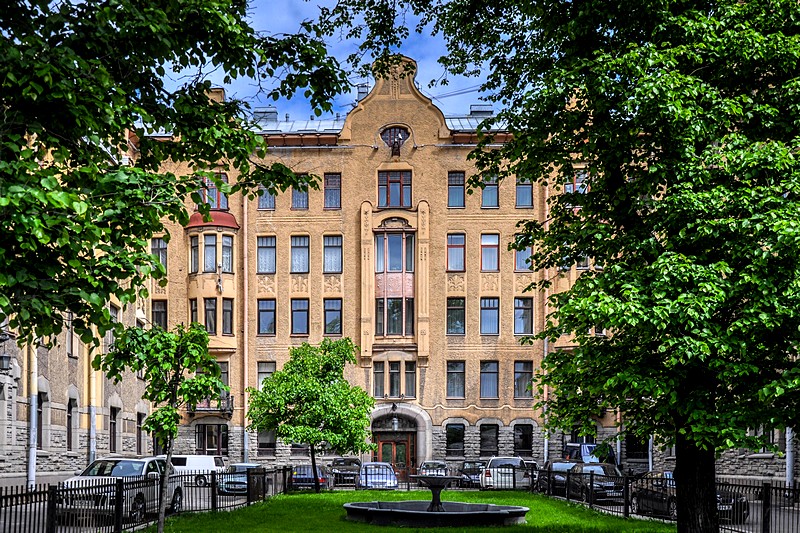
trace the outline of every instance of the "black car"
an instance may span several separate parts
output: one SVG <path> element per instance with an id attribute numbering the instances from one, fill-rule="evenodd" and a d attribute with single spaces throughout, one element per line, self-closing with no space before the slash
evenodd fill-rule
<path id="1" fill-rule="evenodd" d="M 634 482 L 631 488 L 631 512 L 636 514 L 645 515 L 664 516 L 673 520 L 677 520 L 677 501 L 675 483 L 672 471 L 653 471 L 647 473 L 638 480 Z M 720 518 L 735 523 L 743 523 L 747 521 L 750 514 L 749 504 L 746 496 L 724 489 L 717 489 L 717 507 Z"/>
<path id="2" fill-rule="evenodd" d="M 330 472 L 337 484 L 354 484 L 362 463 L 358 458 L 350 457 L 339 457 L 334 458 L 330 466 Z"/>
<path id="3" fill-rule="evenodd" d="M 566 473 L 578 463 L 571 461 L 547 461 L 544 465 L 537 478 L 537 488 L 540 492 L 557 495 L 566 495 Z"/>
<path id="4" fill-rule="evenodd" d="M 480 487 L 480 477 L 481 471 L 486 467 L 486 461 L 464 461 L 459 469 L 459 473 L 461 476 L 460 487 Z"/>
<path id="5" fill-rule="evenodd" d="M 616 465 L 608 463 L 577 463 L 570 469 L 569 492 L 570 497 L 580 499 L 585 502 L 598 501 L 621 500 L 623 496 L 623 479 L 622 474 Z"/>
<path id="6" fill-rule="evenodd" d="M 289 481 L 289 486 L 293 489 L 315 489 L 316 484 L 314 475 L 312 473 L 312 466 L 309 464 L 293 466 Z M 325 470 L 322 466 L 316 466 L 318 482 L 321 489 L 327 489 L 331 487 L 332 483 L 331 479 Z"/>

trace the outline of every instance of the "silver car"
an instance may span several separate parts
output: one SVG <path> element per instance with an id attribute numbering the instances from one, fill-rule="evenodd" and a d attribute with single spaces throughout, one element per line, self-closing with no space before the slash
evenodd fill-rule
<path id="1" fill-rule="evenodd" d="M 111 518 L 115 517 L 117 506 L 117 479 L 123 479 L 122 502 L 121 506 L 124 519 L 136 523 L 143 522 L 147 513 L 156 513 L 158 509 L 160 480 L 166 469 L 166 461 L 153 457 L 147 458 L 106 458 L 95 460 L 85 470 L 66 480 L 59 485 L 56 515 L 61 520 L 72 518 L 83 519 L 90 517 Z M 168 510 L 173 513 L 181 511 L 183 500 L 183 488 L 179 478 L 170 468 L 168 486 Z"/>
<path id="2" fill-rule="evenodd" d="M 479 480 L 481 489 L 529 489 L 531 485 L 531 478 L 524 462 L 520 457 L 492 457 L 487 464 L 481 471 Z"/>

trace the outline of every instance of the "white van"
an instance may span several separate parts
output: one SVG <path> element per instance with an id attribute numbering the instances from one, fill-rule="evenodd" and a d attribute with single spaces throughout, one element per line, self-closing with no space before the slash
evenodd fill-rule
<path id="1" fill-rule="evenodd" d="M 194 479 L 196 486 L 205 486 L 209 482 L 211 472 L 223 472 L 226 466 L 223 456 L 216 455 L 179 455 L 177 454 L 172 456 L 171 461 L 175 471 L 179 473 L 188 472 L 196 474 Z M 160 455 L 159 458 L 166 458 L 166 455 Z"/>

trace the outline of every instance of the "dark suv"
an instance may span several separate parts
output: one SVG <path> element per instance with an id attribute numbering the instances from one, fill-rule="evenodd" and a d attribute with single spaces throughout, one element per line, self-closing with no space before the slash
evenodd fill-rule
<path id="1" fill-rule="evenodd" d="M 570 497 L 580 498 L 584 502 L 608 500 L 621 500 L 623 496 L 623 479 L 622 474 L 615 464 L 604 463 L 577 463 L 570 470 L 569 491 Z"/>
<path id="2" fill-rule="evenodd" d="M 337 484 L 354 484 L 362 463 L 358 458 L 348 457 L 337 457 L 339 458 L 334 458 L 330 466 L 330 471 L 334 479 Z"/>
<path id="3" fill-rule="evenodd" d="M 537 478 L 537 488 L 539 492 L 555 495 L 566 495 L 566 477 L 567 473 L 573 466 L 577 464 L 575 461 L 547 461 L 544 465 Z"/>

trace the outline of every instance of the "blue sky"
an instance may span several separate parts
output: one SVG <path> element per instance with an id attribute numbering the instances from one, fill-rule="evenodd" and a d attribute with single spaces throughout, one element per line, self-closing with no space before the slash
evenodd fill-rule
<path id="1" fill-rule="evenodd" d="M 413 33 L 399 51 L 417 61 L 418 71 L 416 79 L 423 93 L 433 98 L 434 103 L 447 115 L 468 113 L 470 104 L 480 102 L 477 87 L 481 82 L 480 78 L 449 77 L 449 84 L 427 87 L 430 80 L 442 78 L 444 72 L 436 59 L 446 52 L 443 39 Z M 319 5 L 331 5 L 331 0 L 251 0 L 250 11 L 251 23 L 256 30 L 274 34 L 296 32 L 302 20 L 316 18 Z M 282 100 L 275 101 L 264 99 L 252 81 L 240 80 L 224 88 L 228 94 L 250 102 L 252 107 L 276 105 L 280 117 L 289 112 L 291 119 L 306 120 L 312 113 L 311 106 L 301 94 L 290 101 Z M 334 113 L 347 114 L 355 100 L 355 86 L 353 90 L 350 94 L 340 95 L 334 102 Z M 330 41 L 329 50 L 341 61 L 354 50 L 356 44 L 337 41 Z M 370 80 L 352 77 L 351 81 L 355 84 Z M 209 77 L 214 81 L 222 78 L 219 73 L 214 73 Z"/>

